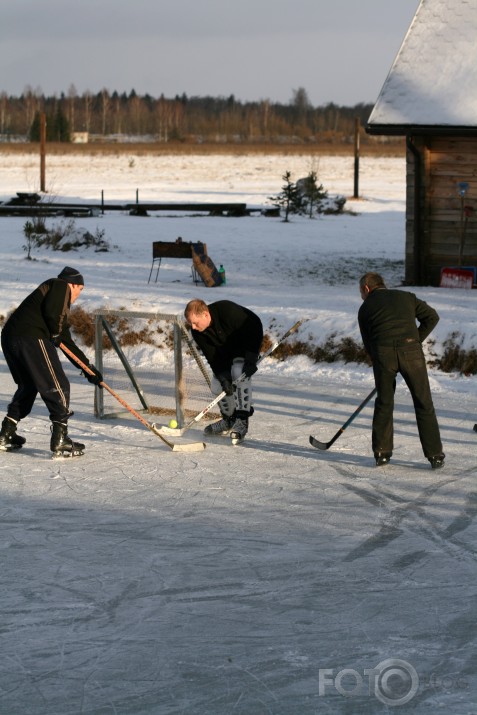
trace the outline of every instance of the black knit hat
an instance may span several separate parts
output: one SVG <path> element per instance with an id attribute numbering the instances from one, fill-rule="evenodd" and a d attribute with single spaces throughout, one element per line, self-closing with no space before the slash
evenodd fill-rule
<path id="1" fill-rule="evenodd" d="M 61 272 L 58 276 L 58 278 L 63 280 L 69 283 L 79 285 L 84 285 L 84 280 L 82 275 L 75 269 L 71 267 L 66 266 Z"/>

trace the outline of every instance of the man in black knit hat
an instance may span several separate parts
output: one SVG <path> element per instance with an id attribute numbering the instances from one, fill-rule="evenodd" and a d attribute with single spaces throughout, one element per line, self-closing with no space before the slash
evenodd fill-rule
<path id="1" fill-rule="evenodd" d="M 68 318 L 71 305 L 77 300 L 84 286 L 83 277 L 76 269 L 66 266 L 57 277 L 48 279 L 27 296 L 6 321 L 1 334 L 1 344 L 5 359 L 17 388 L 2 423 L 0 434 L 0 450 L 9 451 L 21 448 L 26 439 L 16 433 L 17 423 L 30 413 L 37 395 L 41 396 L 48 410 L 52 425 L 50 447 L 55 456 L 65 456 L 80 455 L 84 453 L 84 445 L 70 439 L 67 430 L 67 422 L 72 413 L 69 408 L 70 396 L 70 383 L 64 371 L 56 349 L 62 343 L 93 371 L 93 375 L 83 373 L 90 383 L 98 385 L 102 382 L 102 375 L 89 361 L 73 340 L 69 329 Z M 70 360 L 77 367 L 76 363 Z"/>

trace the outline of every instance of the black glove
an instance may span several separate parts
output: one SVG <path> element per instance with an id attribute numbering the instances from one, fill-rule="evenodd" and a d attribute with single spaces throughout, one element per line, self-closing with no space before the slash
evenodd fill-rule
<path id="1" fill-rule="evenodd" d="M 61 337 L 58 333 L 58 335 L 52 335 L 51 338 L 52 343 L 57 347 L 59 347 L 61 342 Z"/>
<path id="2" fill-rule="evenodd" d="M 256 353 L 248 352 L 248 350 L 245 354 L 243 369 L 243 373 L 244 373 L 246 377 L 250 378 L 257 370 L 257 364 L 258 356 Z"/>
<path id="3" fill-rule="evenodd" d="M 92 364 L 88 365 L 89 370 L 91 370 L 93 374 L 88 373 L 90 372 L 83 371 L 83 374 L 90 383 L 100 387 L 103 387 L 99 384 L 103 381 L 103 377 L 100 371 L 96 369 Z"/>
<path id="4" fill-rule="evenodd" d="M 217 376 L 217 380 L 218 379 L 221 385 L 223 391 L 229 396 L 233 395 L 233 386 L 230 374 L 226 373 L 222 373 Z"/>

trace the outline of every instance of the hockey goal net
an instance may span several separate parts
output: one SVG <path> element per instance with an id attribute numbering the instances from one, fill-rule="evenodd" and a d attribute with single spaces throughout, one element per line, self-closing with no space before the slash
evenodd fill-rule
<path id="1" fill-rule="evenodd" d="M 95 349 L 96 365 L 103 375 L 106 383 L 137 411 L 160 417 L 156 421 L 165 424 L 173 417 L 181 426 L 204 408 L 213 398 L 210 388 L 210 371 L 190 336 L 186 325 L 179 316 L 163 313 L 150 313 L 118 310 L 114 311 L 97 311 L 95 318 Z M 117 417 L 129 413 L 121 410 L 119 404 L 108 391 L 97 389 L 95 393 L 95 415 L 103 419 Z M 206 416 L 216 419 L 218 412 Z"/>

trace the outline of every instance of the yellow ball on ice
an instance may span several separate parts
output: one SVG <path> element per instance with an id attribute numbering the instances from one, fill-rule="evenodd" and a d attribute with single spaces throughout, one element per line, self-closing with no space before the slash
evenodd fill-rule
<path id="1" fill-rule="evenodd" d="M 169 427 L 173 429 L 176 429 L 178 426 L 178 424 L 176 420 L 175 419 L 171 419 L 168 424 Z"/>

